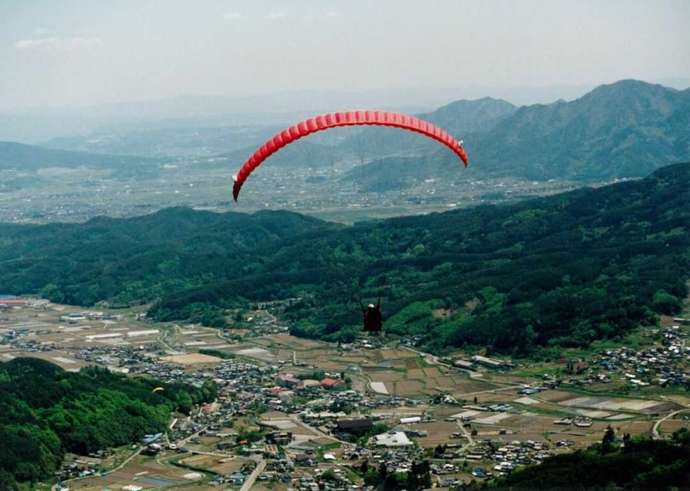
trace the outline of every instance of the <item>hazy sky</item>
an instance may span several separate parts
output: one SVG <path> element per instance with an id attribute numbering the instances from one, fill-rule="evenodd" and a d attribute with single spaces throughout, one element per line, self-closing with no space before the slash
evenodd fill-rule
<path id="1" fill-rule="evenodd" d="M 89 104 L 193 94 L 244 95 L 307 89 L 359 90 L 380 88 L 493 86 L 593 85 L 628 78 L 655 80 L 690 78 L 690 0 L 499 1 L 489 0 L 250 0 L 239 1 L 201 0 L 95 0 L 0 0 L 0 108 L 33 105 Z"/>

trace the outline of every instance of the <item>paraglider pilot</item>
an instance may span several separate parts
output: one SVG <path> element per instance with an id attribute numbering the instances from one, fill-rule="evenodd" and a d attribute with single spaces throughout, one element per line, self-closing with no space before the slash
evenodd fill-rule
<path id="1" fill-rule="evenodd" d="M 370 304 L 365 308 L 360 300 L 360 305 L 363 316 L 364 332 L 370 333 L 374 335 L 378 335 L 382 329 L 381 299 L 379 298 L 377 304 Z"/>

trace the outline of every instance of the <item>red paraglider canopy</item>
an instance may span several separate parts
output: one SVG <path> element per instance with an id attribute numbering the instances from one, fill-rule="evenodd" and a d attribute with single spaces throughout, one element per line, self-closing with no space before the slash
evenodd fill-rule
<path id="1" fill-rule="evenodd" d="M 442 129 L 428 122 L 415 117 L 398 113 L 382 111 L 350 111 L 325 114 L 308 119 L 286 129 L 277 134 L 264 143 L 243 165 L 236 176 L 234 176 L 233 196 L 236 202 L 242 186 L 251 173 L 270 156 L 277 151 L 295 141 L 316 132 L 340 126 L 371 125 L 393 127 L 416 132 L 438 141 L 448 147 L 463 161 L 464 165 L 468 166 L 468 158 L 461 142 Z"/>

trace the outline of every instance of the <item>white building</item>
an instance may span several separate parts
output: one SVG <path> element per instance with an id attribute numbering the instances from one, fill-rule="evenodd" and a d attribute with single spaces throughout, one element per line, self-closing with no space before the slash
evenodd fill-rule
<path id="1" fill-rule="evenodd" d="M 396 447 L 409 446 L 413 444 L 404 432 L 399 432 L 392 431 L 377 435 L 374 437 L 376 445 L 381 446 L 392 447 Z"/>

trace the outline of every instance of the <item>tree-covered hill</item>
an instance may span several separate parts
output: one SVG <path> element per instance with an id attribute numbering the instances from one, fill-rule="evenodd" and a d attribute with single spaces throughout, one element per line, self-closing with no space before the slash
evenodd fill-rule
<path id="1" fill-rule="evenodd" d="M 192 405 L 215 399 L 215 386 L 207 384 L 198 389 L 178 384 L 162 384 L 158 381 L 141 378 L 130 378 L 97 368 L 86 368 L 77 373 L 71 373 L 43 360 L 31 358 L 17 358 L 0 366 L 0 489 L 13 489 L 15 481 L 34 482 L 52 477 L 61 464 L 65 452 L 86 453 L 139 441 L 147 433 L 165 432 L 172 410 L 190 412 Z M 152 393 L 153 388 L 164 385 L 165 390 Z"/>
<path id="2" fill-rule="evenodd" d="M 382 295 L 387 329 L 396 334 L 424 334 L 429 350 L 474 343 L 495 350 L 526 353 L 540 346 L 585 345 L 595 339 L 619 336 L 637 325 L 654 323 L 656 314 L 677 312 L 686 294 L 690 268 L 690 163 L 662 168 L 645 179 L 567 193 L 508 206 L 486 206 L 443 213 L 340 226 L 285 212 L 263 212 L 252 215 L 205 213 L 176 208 L 133 219 L 95 219 L 80 225 L 0 226 L 0 291 L 15 293 L 41 292 L 57 301 L 85 304 L 106 301 L 117 304 L 156 300 L 150 314 L 161 320 L 190 319 L 218 326 L 226 325 L 223 309 L 250 301 L 298 297 L 303 298 L 286 313 L 296 335 L 333 339 L 350 339 L 360 324 L 356 295 L 371 299 Z M 436 317 L 438 308 L 446 308 L 450 316 Z"/>
<path id="3" fill-rule="evenodd" d="M 170 208 L 151 215 L 125 219 L 99 217 L 82 224 L 54 224 L 35 226 L 0 224 L 0 291 L 17 293 L 43 290 L 56 301 L 79 304 L 90 304 L 107 299 L 116 304 L 142 303 L 154 300 L 167 292 L 210 283 L 217 277 L 225 278 L 235 275 L 241 264 L 252 261 L 258 248 L 277 246 L 288 237 L 324 229 L 324 223 L 316 219 L 292 213 L 265 211 L 250 215 L 235 213 L 220 214 L 180 208 Z M 327 224 L 326 229 L 339 227 Z"/>
<path id="4" fill-rule="evenodd" d="M 490 483 L 474 483 L 468 488 L 472 491 L 485 490 L 563 490 L 676 490 L 687 489 L 690 484 L 690 432 L 685 428 L 674 433 L 670 441 L 655 441 L 647 439 L 630 439 L 623 445 L 616 443 L 604 445 L 598 444 L 586 449 L 570 454 L 559 455 L 547 458 L 542 464 L 523 468 L 507 476 Z"/>
<path id="5" fill-rule="evenodd" d="M 430 113 L 421 116 L 455 134 L 460 135 L 474 133 L 492 129 L 500 122 L 515 112 L 518 108 L 506 100 L 485 97 L 480 99 L 455 101 L 441 107 Z"/>
<path id="6" fill-rule="evenodd" d="M 473 158 L 486 170 L 538 179 L 562 178 L 592 180 L 643 176 L 657 168 L 671 162 L 686 161 L 690 156 L 690 89 L 682 91 L 634 80 L 625 80 L 613 84 L 601 86 L 580 98 L 570 102 L 559 101 L 552 104 L 522 107 L 477 139 Z"/>

